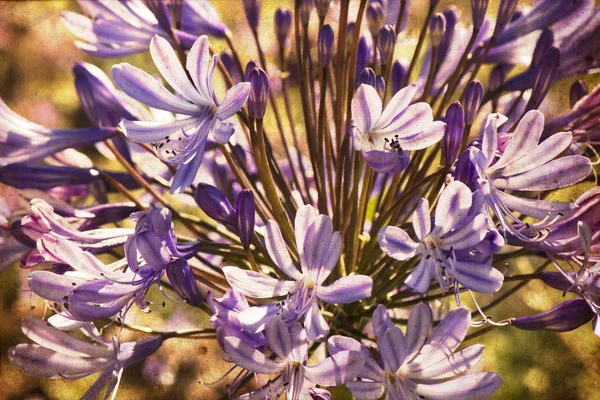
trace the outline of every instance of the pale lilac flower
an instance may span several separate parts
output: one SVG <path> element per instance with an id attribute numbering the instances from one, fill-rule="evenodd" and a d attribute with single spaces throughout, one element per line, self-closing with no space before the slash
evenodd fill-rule
<path id="1" fill-rule="evenodd" d="M 541 191 L 560 188 L 574 184 L 588 176 L 592 169 L 590 160 L 581 156 L 575 155 L 554 159 L 571 144 L 572 134 L 568 132 L 557 133 L 543 142 L 539 143 L 544 126 L 544 115 L 535 109 L 525 114 L 508 140 L 502 152 L 498 158 L 499 143 L 498 126 L 506 121 L 506 117 L 499 114 L 491 114 L 487 120 L 481 141 L 481 149 L 470 147 L 470 158 L 475 168 L 478 186 L 484 195 L 487 203 L 499 220 L 503 229 L 518 237 L 527 239 L 517 231 L 525 225 L 513 215 L 513 211 L 541 220 L 536 226 L 541 230 L 546 222 L 573 211 L 573 205 L 569 203 L 523 198 L 510 193 L 514 191 Z"/>
<path id="2" fill-rule="evenodd" d="M 428 200 L 422 197 L 413 215 L 413 226 L 417 241 L 413 240 L 404 229 L 392 226 L 384 227 L 379 234 L 379 243 L 384 253 L 393 258 L 404 261 L 418 255 L 421 260 L 406 278 L 405 283 L 411 290 L 423 293 L 427 291 L 432 277 L 436 278 L 442 290 L 447 290 L 454 282 L 479 293 L 493 293 L 501 287 L 504 275 L 491 266 L 490 246 L 485 243 L 492 236 L 492 241 L 502 241 L 495 232 L 490 232 L 488 218 L 481 213 L 481 198 L 479 193 L 472 194 L 468 187 L 461 182 L 455 180 L 445 188 L 440 197 L 436 208 L 434 226 L 431 226 Z"/>
<path id="3" fill-rule="evenodd" d="M 319 308 L 319 302 L 331 304 L 347 304 L 369 297 L 372 289 L 372 279 L 364 275 L 350 275 L 339 279 L 327 286 L 323 284 L 340 258 L 342 247 L 340 232 L 333 232 L 332 220 L 327 215 L 317 215 L 317 210 L 312 206 L 306 205 L 299 208 L 296 215 L 295 226 L 296 243 L 301 263 L 299 271 L 292 261 L 277 223 L 272 220 L 267 224 L 265 234 L 265 245 L 271 258 L 282 272 L 293 280 L 279 280 L 257 272 L 245 270 L 235 267 L 225 267 L 223 271 L 230 285 L 245 295 L 251 297 L 260 298 L 287 297 L 275 304 L 252 307 L 240 313 L 239 319 L 249 332 L 261 331 L 270 319 L 280 317 L 290 326 L 304 316 L 304 323 L 310 341 L 323 340 L 329 332 L 329 327 Z"/>
<path id="4" fill-rule="evenodd" d="M 409 150 L 419 150 L 430 146 L 441 140 L 444 134 L 446 124 L 440 121 L 434 121 L 430 105 L 423 102 L 410 104 L 417 90 L 417 85 L 411 85 L 398 91 L 383 110 L 381 99 L 373 87 L 363 84 L 358 88 L 352 100 L 352 107 L 353 125 L 350 130 L 354 141 L 354 149 L 361 152 L 367 163 L 376 171 L 382 173 L 402 171 L 409 164 Z"/>
<path id="5" fill-rule="evenodd" d="M 46 378 L 81 379 L 93 374 L 101 372 L 95 383 L 82 395 L 81 399 L 95 399 L 100 395 L 103 389 L 107 387 L 104 397 L 106 399 L 115 397 L 123 370 L 132 364 L 143 360 L 155 353 L 160 347 L 163 341 L 163 337 L 158 335 L 138 341 L 120 343 L 116 338 L 111 341 L 104 339 L 92 324 L 88 324 L 80 330 L 95 342 L 94 343 L 77 338 L 55 328 L 43 320 L 28 318 L 23 320 L 22 327 L 23 333 L 36 344 L 20 344 L 9 349 L 8 354 L 9 360 L 18 368 L 31 375 Z"/>
<path id="6" fill-rule="evenodd" d="M 433 317 L 430 307 L 421 302 L 411 310 L 405 335 L 398 327 L 393 325 L 384 306 L 379 305 L 373 315 L 373 323 L 380 357 L 377 362 L 369 351 L 354 339 L 339 336 L 330 338 L 328 342 L 329 352 L 334 355 L 344 351 L 360 351 L 365 361 L 364 367 L 359 376 L 360 380 L 347 382 L 345 387 L 359 400 L 375 400 L 384 395 L 386 400 L 406 400 L 414 398 L 441 399 L 484 399 L 496 392 L 502 383 L 502 378 L 494 373 L 475 373 L 457 377 L 470 369 L 480 360 L 484 346 L 475 344 L 459 351 L 455 351 L 463 341 L 470 325 L 470 312 L 466 307 L 460 307 L 447 314 L 433 330 Z"/>
<path id="7" fill-rule="evenodd" d="M 135 142 L 154 143 L 159 158 L 178 167 L 171 186 L 171 193 L 180 193 L 192 184 L 202 161 L 209 133 L 213 135 L 215 141 L 222 144 L 227 143 L 234 132 L 233 123 L 225 122 L 242 108 L 248 98 L 250 87 L 248 82 L 240 83 L 229 89 L 222 103 L 217 100 L 213 86 L 213 75 L 217 62 L 217 56 L 210 57 L 208 40 L 206 36 L 202 36 L 195 42 L 187 56 L 186 68 L 192 81 L 188 77 L 171 45 L 163 38 L 157 36 L 152 39 L 150 50 L 154 63 L 168 84 L 173 87 L 177 95 L 170 92 L 157 80 L 143 71 L 127 63 L 119 64 L 113 67 L 112 72 L 114 79 L 122 90 L 131 97 L 151 107 L 187 116 L 174 121 L 158 122 L 150 121 L 123 121 L 121 126 L 127 137 Z"/>
<path id="8" fill-rule="evenodd" d="M 308 356 L 308 343 L 307 332 L 301 325 L 297 323 L 289 327 L 279 319 L 273 319 L 267 326 L 265 333 L 268 346 L 282 361 L 275 361 L 267 357 L 260 351 L 246 343 L 236 336 L 225 337 L 223 349 L 230 358 L 239 366 L 249 371 L 259 374 L 275 374 L 279 376 L 256 391 L 240 397 L 238 399 L 250 399 L 279 398 L 284 391 L 288 400 L 311 399 L 309 389 L 315 385 L 332 386 L 340 385 L 356 377 L 361 370 L 364 362 L 360 353 L 353 351 L 341 351 L 312 366 L 307 366 Z"/>

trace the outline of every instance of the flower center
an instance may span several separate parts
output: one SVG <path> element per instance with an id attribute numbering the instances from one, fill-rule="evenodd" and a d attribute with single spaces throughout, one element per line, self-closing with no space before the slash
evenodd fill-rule
<path id="1" fill-rule="evenodd" d="M 404 150 L 402 148 L 399 142 L 399 135 L 395 135 L 394 137 L 390 139 L 388 138 L 384 138 L 384 151 L 390 151 L 390 152 L 394 151 L 399 154 L 402 154 Z"/>

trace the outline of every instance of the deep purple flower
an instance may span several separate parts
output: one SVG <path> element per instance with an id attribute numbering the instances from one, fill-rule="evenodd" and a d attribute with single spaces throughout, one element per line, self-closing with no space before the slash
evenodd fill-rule
<path id="1" fill-rule="evenodd" d="M 444 119 L 447 125 L 446 127 L 446 131 L 443 138 L 444 150 L 444 159 L 447 166 L 451 166 L 457 158 L 461 145 L 465 124 L 465 114 L 462 105 L 458 101 L 449 106 Z"/>
<path id="2" fill-rule="evenodd" d="M 335 38 L 333 30 L 329 24 L 325 24 L 319 31 L 318 40 L 318 46 L 319 64 L 325 68 L 330 66 L 332 55 L 333 55 L 334 41 Z"/>
<path id="3" fill-rule="evenodd" d="M 280 46 L 284 46 L 289 35 L 290 30 L 292 21 L 292 13 L 290 9 L 284 8 L 278 8 L 275 12 L 274 16 L 275 26 L 275 30 L 278 41 Z"/>
<path id="4" fill-rule="evenodd" d="M 151 56 L 159 71 L 179 96 L 172 94 L 154 78 L 138 68 L 126 63 L 115 65 L 112 70 L 114 79 L 125 93 L 148 106 L 187 116 L 174 121 L 162 122 L 123 121 L 121 126 L 127 137 L 136 142 L 154 143 L 159 158 L 179 167 L 171 185 L 171 193 L 181 193 L 192 184 L 202 160 L 209 133 L 213 134 L 215 141 L 223 144 L 228 142 L 234 131 L 233 124 L 225 121 L 242 108 L 248 98 L 250 90 L 250 84 L 246 82 L 238 84 L 229 89 L 222 103 L 216 100 L 213 85 L 213 75 L 217 60 L 217 56 L 210 57 L 208 40 L 206 36 L 201 36 L 193 45 L 187 57 L 186 69 L 194 83 L 191 83 L 174 50 L 164 38 L 155 36 L 150 45 Z"/>
<path id="5" fill-rule="evenodd" d="M 356 377 L 361 370 L 364 362 L 360 353 L 348 350 L 342 350 L 313 366 L 308 366 L 308 345 L 309 341 L 306 330 L 299 324 L 295 324 L 289 327 L 279 319 L 273 319 L 267 326 L 265 333 L 268 346 L 281 361 L 275 361 L 267 357 L 260 351 L 249 345 L 236 336 L 229 336 L 224 338 L 223 349 L 232 360 L 239 366 L 249 371 L 259 374 L 276 374 L 277 377 L 258 390 L 240 398 L 259 399 L 268 398 L 272 395 L 278 399 L 285 391 L 287 400 L 296 400 L 303 399 L 309 393 L 309 388 L 317 384 L 325 386 L 333 386 L 340 385 Z M 332 336 L 333 340 L 339 336 Z"/>
<path id="6" fill-rule="evenodd" d="M 568 300 L 546 311 L 528 316 L 511 319 L 511 325 L 523 330 L 546 330 L 556 332 L 562 332 L 571 331 L 590 321 L 597 316 L 592 310 L 586 300 L 582 298 L 577 298 Z M 600 336 L 600 330 L 596 334 Z M 598 326 L 597 321 L 594 326 Z"/>
<path id="7" fill-rule="evenodd" d="M 411 85 L 398 91 L 383 110 L 381 99 L 374 88 L 368 85 L 361 85 L 353 96 L 352 103 L 353 126 L 351 126 L 354 143 L 354 149 L 361 152 L 367 163 L 379 173 L 400 172 L 408 165 L 410 150 L 419 150 L 435 144 L 442 139 L 445 131 L 446 124 L 440 121 L 434 121 L 430 105 L 423 102 L 410 104 L 417 90 L 416 85 Z"/>
<path id="8" fill-rule="evenodd" d="M 502 378 L 496 374 L 483 372 L 456 377 L 472 368 L 481 358 L 484 347 L 476 344 L 455 352 L 464 339 L 470 325 L 470 312 L 466 307 L 460 307 L 447 314 L 433 330 L 433 317 L 430 307 L 422 303 L 412 309 L 409 317 L 405 334 L 397 327 L 393 325 L 384 306 L 378 305 L 373 315 L 373 325 L 380 357 L 377 362 L 368 350 L 354 339 L 339 336 L 330 338 L 328 342 L 329 352 L 334 355 L 344 351 L 359 351 L 365 360 L 364 368 L 359 374 L 360 380 L 347 382 L 346 387 L 357 398 L 363 400 L 376 400 L 385 394 L 385 399 L 411 399 L 414 395 L 418 398 L 445 399 L 482 399 L 488 397 L 497 391 L 502 382 Z"/>
<path id="9" fill-rule="evenodd" d="M 407 260 L 420 254 L 420 262 L 407 277 L 405 283 L 411 290 L 423 293 L 427 291 L 432 277 L 437 278 L 442 290 L 446 290 L 455 282 L 471 290 L 482 293 L 493 293 L 501 287 L 504 275 L 491 266 L 491 257 L 484 242 L 488 240 L 489 222 L 486 216 L 481 213 L 480 193 L 473 194 L 463 182 L 455 181 L 446 187 L 440 196 L 436 209 L 434 225 L 432 228 L 429 213 L 429 203 L 426 198 L 421 199 L 413 215 L 413 228 L 418 241 L 414 241 L 403 229 L 392 226 L 384 227 L 379 234 L 379 243 L 382 249 L 388 256 L 400 260 Z"/>
<path id="10" fill-rule="evenodd" d="M 267 224 L 265 234 L 265 245 L 270 256 L 280 270 L 292 280 L 279 280 L 263 274 L 234 267 L 225 267 L 223 271 L 230 285 L 248 297 L 269 298 L 287 296 L 285 300 L 263 306 L 252 307 L 242 312 L 239 319 L 249 332 L 261 331 L 271 319 L 278 317 L 290 325 L 304 317 L 304 324 L 310 341 L 323 340 L 329 331 L 329 327 L 319 308 L 319 302 L 331 304 L 347 304 L 369 297 L 372 289 L 372 279 L 364 275 L 350 275 L 339 279 L 327 286 L 323 284 L 338 261 L 342 250 L 340 232 L 333 232 L 331 219 L 325 215 L 317 215 L 317 210 L 308 204 L 299 208 L 296 215 L 295 226 L 296 243 L 301 263 L 300 272 L 292 262 L 277 222 L 271 221 Z"/>
<path id="11" fill-rule="evenodd" d="M 8 354 L 9 360 L 18 368 L 30 375 L 46 378 L 52 378 L 81 379 L 96 373 L 101 372 L 95 383 L 82 395 L 81 399 L 93 399 L 98 397 L 106 386 L 105 398 L 114 398 L 124 369 L 133 364 L 147 358 L 156 352 L 162 344 L 164 338 L 158 335 L 143 340 L 121 343 L 115 339 L 111 341 L 104 339 L 91 323 L 80 329 L 84 334 L 93 339 L 94 343 L 77 338 L 53 327 L 43 320 L 28 318 L 23 320 L 22 327 L 23 333 L 36 344 L 20 344 L 9 349 Z"/>

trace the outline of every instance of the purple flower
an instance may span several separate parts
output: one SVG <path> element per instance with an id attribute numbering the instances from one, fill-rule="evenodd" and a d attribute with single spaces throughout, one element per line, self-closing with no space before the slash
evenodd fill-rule
<path id="1" fill-rule="evenodd" d="M 239 366 L 249 371 L 259 374 L 274 374 L 278 375 L 275 379 L 256 391 L 239 398 L 256 399 L 268 398 L 273 395 L 278 399 L 285 390 L 287 400 L 297 400 L 303 398 L 309 393 L 309 389 L 316 384 L 326 386 L 334 386 L 342 384 L 356 377 L 363 367 L 363 359 L 359 352 L 346 350 L 338 352 L 313 366 L 308 366 L 308 340 L 306 330 L 299 324 L 295 324 L 289 327 L 279 319 L 273 319 L 267 326 L 265 333 L 268 346 L 282 361 L 275 361 L 267 357 L 260 351 L 249 345 L 235 336 L 225 337 L 223 349 L 232 360 Z"/>
<path id="2" fill-rule="evenodd" d="M 571 203 L 564 203 L 522 198 L 508 193 L 514 191 L 542 191 L 564 187 L 577 183 L 590 174 L 592 168 L 589 159 L 575 155 L 554 159 L 568 147 L 572 140 L 572 134 L 568 132 L 555 133 L 551 138 L 539 143 L 540 137 L 544 128 L 544 115 L 535 109 L 525 114 L 514 131 L 509 137 L 501 156 L 497 158 L 499 148 L 498 126 L 506 121 L 506 117 L 499 114 L 490 114 L 483 130 L 481 149 L 471 147 L 470 158 L 476 170 L 477 182 L 489 206 L 499 220 L 503 229 L 521 239 L 528 240 L 517 231 L 525 225 L 513 215 L 513 211 L 541 220 L 535 227 L 542 229 L 548 220 L 572 211 Z"/>
<path id="3" fill-rule="evenodd" d="M 489 222 L 486 216 L 480 213 L 481 205 L 479 193 L 472 194 L 468 187 L 461 182 L 455 181 L 446 187 L 440 196 L 436 210 L 434 227 L 430 226 L 429 203 L 426 198 L 421 199 L 413 215 L 413 228 L 418 241 L 413 241 L 406 231 L 398 227 L 390 226 L 383 228 L 379 234 L 379 243 L 385 254 L 399 260 L 407 260 L 417 255 L 421 256 L 419 263 L 404 281 L 411 290 L 423 293 L 427 291 L 432 277 L 437 279 L 443 291 L 456 282 L 469 289 L 482 293 L 493 293 L 501 287 L 504 275 L 491 266 L 490 246 L 485 243 L 489 236 Z M 498 240 L 499 236 L 492 233 L 493 237 Z"/>
<path id="4" fill-rule="evenodd" d="M 265 234 L 265 245 L 270 256 L 280 270 L 292 280 L 279 280 L 263 274 L 234 267 L 225 267 L 223 271 L 230 285 L 247 296 L 258 298 L 288 297 L 275 304 L 252 307 L 240 313 L 239 319 L 249 332 L 262 331 L 269 320 L 278 316 L 290 326 L 303 317 L 310 341 L 323 340 L 329 332 L 329 327 L 319 308 L 319 301 L 330 304 L 348 304 L 369 297 L 372 290 L 372 279 L 364 275 L 352 275 L 340 278 L 326 287 L 324 283 L 339 259 L 342 249 L 340 232 L 333 232 L 332 220 L 327 215 L 317 215 L 317 210 L 308 204 L 299 208 L 296 215 L 295 226 L 296 243 L 301 263 L 299 271 L 293 263 L 277 223 L 272 220 L 267 224 Z"/>
<path id="5" fill-rule="evenodd" d="M 88 324 L 80 330 L 87 336 L 92 338 L 95 343 L 79 339 L 53 327 L 43 320 L 28 318 L 23 320 L 22 327 L 23 333 L 36 344 L 20 344 L 9 349 L 8 354 L 9 360 L 18 368 L 31 375 L 46 378 L 80 379 L 96 373 L 101 372 L 95 383 L 83 394 L 82 399 L 93 399 L 98 397 L 105 386 L 107 387 L 104 398 L 114 398 L 116 393 L 123 370 L 132 364 L 143 360 L 155 353 L 162 345 L 163 337 L 157 335 L 140 341 L 119 343 L 116 338 L 110 341 L 103 338 L 92 324 Z"/>
<path id="6" fill-rule="evenodd" d="M 414 397 L 437 399 L 482 399 L 488 397 L 498 390 L 503 379 L 495 373 L 477 373 L 456 377 L 472 368 L 481 358 L 484 346 L 480 345 L 473 345 L 459 351 L 455 351 L 464 339 L 470 325 L 470 313 L 466 307 L 460 307 L 448 313 L 432 331 L 433 321 L 431 309 L 422 302 L 411 310 L 405 335 L 398 327 L 393 325 L 384 306 L 379 305 L 373 315 L 373 322 L 380 359 L 376 361 L 368 350 L 355 340 L 347 337 L 331 337 L 328 342 L 329 352 L 334 355 L 344 351 L 360 351 L 365 361 L 364 367 L 359 376 L 360 380 L 345 383 L 347 388 L 356 398 L 363 400 L 376 400 L 385 394 L 385 399 L 410 399 Z"/>
<path id="7" fill-rule="evenodd" d="M 353 96 L 352 103 L 353 124 L 351 131 L 354 141 L 354 149 L 361 152 L 367 163 L 379 173 L 400 172 L 409 164 L 409 150 L 419 150 L 435 144 L 442 139 L 445 131 L 446 124 L 440 121 L 434 122 L 431 107 L 425 102 L 410 104 L 417 90 L 416 85 L 411 85 L 398 91 L 383 111 L 381 100 L 375 89 L 368 85 L 361 85 Z"/>
<path id="8" fill-rule="evenodd" d="M 216 99 L 213 86 L 213 75 L 217 62 L 217 56 L 210 57 L 208 40 L 206 36 L 201 36 L 194 44 L 188 54 L 186 67 L 192 82 L 188 77 L 171 45 L 163 38 L 157 36 L 152 39 L 150 50 L 154 62 L 169 85 L 175 89 L 176 95 L 170 92 L 154 78 L 143 71 L 127 63 L 119 64 L 113 67 L 112 71 L 114 79 L 122 90 L 131 97 L 151 107 L 187 116 L 178 120 L 161 122 L 123 121 L 121 126 L 127 137 L 136 142 L 153 143 L 160 159 L 178 167 L 171 186 L 171 193 L 181 193 L 192 184 L 202 161 L 209 133 L 213 134 L 215 141 L 222 144 L 227 143 L 234 131 L 233 123 L 225 121 L 241 109 L 248 99 L 250 84 L 246 82 L 238 84 L 229 89 L 222 103 Z"/>

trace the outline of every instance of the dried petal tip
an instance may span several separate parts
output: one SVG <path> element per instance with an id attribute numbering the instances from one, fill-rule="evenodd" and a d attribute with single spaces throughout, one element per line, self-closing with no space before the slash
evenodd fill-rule
<path id="1" fill-rule="evenodd" d="M 328 11 L 330 6 L 331 0 L 315 0 L 317 11 L 318 16 L 322 18 L 326 15 Z"/>
<path id="2" fill-rule="evenodd" d="M 253 31 L 257 30 L 260 18 L 261 0 L 243 0 L 243 4 L 247 20 L 250 27 Z"/>
<path id="3" fill-rule="evenodd" d="M 495 27 L 493 33 L 492 37 L 498 37 L 500 34 L 511 20 L 515 11 L 518 0 L 501 0 L 500 3 Z"/>
<path id="4" fill-rule="evenodd" d="M 291 28 L 292 18 L 292 13 L 290 9 L 281 7 L 276 10 L 274 16 L 276 36 L 280 46 L 284 46 L 288 37 Z"/>
<path id="5" fill-rule="evenodd" d="M 255 223 L 255 205 L 254 194 L 249 190 L 243 190 L 238 196 L 236 200 L 237 227 L 240 240 L 245 249 L 249 248 L 253 238 Z"/>
<path id="6" fill-rule="evenodd" d="M 523 330 L 545 330 L 557 332 L 564 332 L 573 330 L 590 321 L 595 315 L 586 301 L 586 300 L 579 298 L 566 301 L 551 309 L 544 312 L 525 317 L 516 318 L 511 321 L 513 326 Z"/>
<path id="7" fill-rule="evenodd" d="M 235 211 L 228 200 L 219 189 L 211 185 L 203 183 L 199 183 L 194 194 L 194 198 L 197 204 L 204 213 L 212 219 L 231 226 L 236 224 L 236 218 Z"/>
<path id="8" fill-rule="evenodd" d="M 451 166 L 457 158 L 460 149 L 465 123 L 465 119 L 463 107 L 459 102 L 454 102 L 448 109 L 445 116 L 446 130 L 443 140 L 445 161 L 447 166 Z"/>
<path id="9" fill-rule="evenodd" d="M 193 306 L 200 307 L 202 303 L 202 298 L 196 280 L 195 276 L 188 262 L 184 259 L 177 259 L 168 264 L 166 268 L 166 271 L 168 279 L 176 293 L 189 304 Z"/>
<path id="10" fill-rule="evenodd" d="M 443 14 L 439 13 L 435 13 L 437 14 L 433 15 L 430 21 L 430 31 L 432 46 L 437 47 L 440 43 L 443 37 L 446 27 L 446 20 Z"/>
<path id="11" fill-rule="evenodd" d="M 472 125 L 474 121 L 480 106 L 483 97 L 484 89 L 482 85 L 478 80 L 473 80 L 475 81 L 470 82 L 466 89 L 465 94 L 464 104 L 465 118 L 465 123 L 468 125 Z"/>
<path id="12" fill-rule="evenodd" d="M 256 68 L 250 71 L 248 79 L 251 84 L 250 94 L 248 100 L 248 106 L 249 116 L 252 118 L 263 118 L 266 111 L 269 89 L 269 80 L 265 70 L 258 68 Z"/>
<path id="13" fill-rule="evenodd" d="M 396 35 L 394 29 L 391 25 L 384 25 L 380 30 L 378 36 L 378 41 L 377 46 L 379 50 L 380 54 L 381 62 L 383 65 L 387 65 L 391 58 L 393 54 L 396 43 Z"/>
<path id="14" fill-rule="evenodd" d="M 318 39 L 318 48 L 319 62 L 323 68 L 329 67 L 331 60 L 333 52 L 334 42 L 334 32 L 332 28 L 328 23 L 320 29 Z"/>
<path id="15" fill-rule="evenodd" d="M 489 2 L 489 0 L 471 0 L 472 21 L 474 29 L 479 29 L 482 24 L 486 14 Z"/>
<path id="16" fill-rule="evenodd" d="M 373 37 L 376 37 L 379 32 L 385 21 L 384 11 L 382 5 L 378 2 L 373 2 L 368 5 L 367 11 L 367 16 L 368 26 L 369 30 Z"/>
<path id="17" fill-rule="evenodd" d="M 578 80 L 573 83 L 570 90 L 570 104 L 572 108 L 580 99 L 584 97 L 589 93 L 589 89 L 586 83 L 582 80 Z"/>

